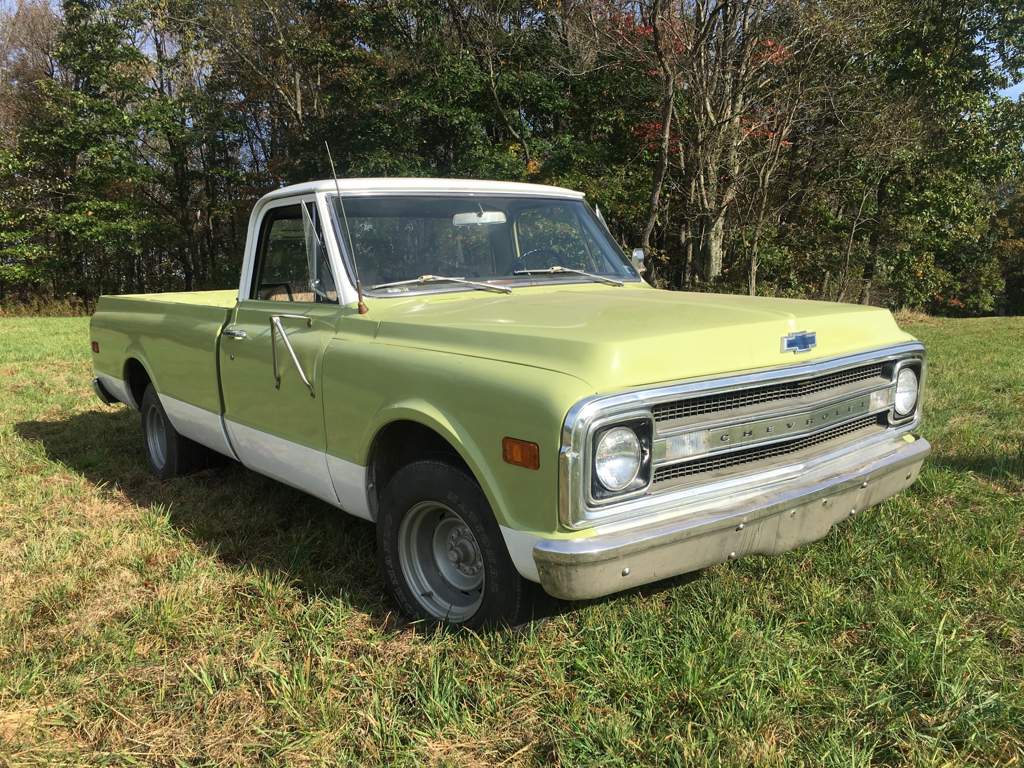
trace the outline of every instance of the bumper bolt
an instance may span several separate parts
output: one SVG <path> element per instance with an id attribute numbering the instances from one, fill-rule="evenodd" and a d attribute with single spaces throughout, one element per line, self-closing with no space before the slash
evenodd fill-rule
<path id="1" fill-rule="evenodd" d="M 867 481 L 863 481 L 860 486 L 863 490 L 864 489 L 868 487 L 868 483 Z"/>
<path id="2" fill-rule="evenodd" d="M 628 567 L 626 567 L 622 569 L 621 575 L 624 577 L 629 576 L 632 570 Z"/>
<path id="3" fill-rule="evenodd" d="M 738 557 L 737 556 L 736 552 L 730 552 L 729 555 L 729 559 L 735 559 Z"/>
<path id="4" fill-rule="evenodd" d="M 745 524 L 744 523 L 740 523 L 736 528 L 736 531 L 741 531 L 745 528 Z"/>

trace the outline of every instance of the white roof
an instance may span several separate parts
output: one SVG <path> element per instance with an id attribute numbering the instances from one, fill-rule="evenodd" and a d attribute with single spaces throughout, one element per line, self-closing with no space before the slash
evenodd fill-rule
<path id="1" fill-rule="evenodd" d="M 337 185 L 344 194 L 465 194 L 552 197 L 582 199 L 585 194 L 572 190 L 553 186 L 512 182 L 434 178 L 342 178 L 337 180 Z M 261 200 L 283 197 L 335 191 L 335 179 L 325 179 L 286 186 L 266 194 Z"/>

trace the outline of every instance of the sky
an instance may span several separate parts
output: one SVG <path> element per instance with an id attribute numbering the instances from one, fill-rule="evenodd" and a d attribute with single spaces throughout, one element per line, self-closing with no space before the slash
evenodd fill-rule
<path id="1" fill-rule="evenodd" d="M 1024 80 L 1015 85 L 1001 91 L 1001 94 L 1010 98 L 1019 99 L 1024 92 Z"/>

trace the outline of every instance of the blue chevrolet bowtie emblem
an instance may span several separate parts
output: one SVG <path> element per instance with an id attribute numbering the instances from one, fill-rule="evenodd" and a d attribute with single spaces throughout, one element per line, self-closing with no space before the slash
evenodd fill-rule
<path id="1" fill-rule="evenodd" d="M 816 332 L 802 331 L 797 331 L 782 337 L 781 352 L 792 352 L 796 353 L 808 351 L 816 346 Z"/>

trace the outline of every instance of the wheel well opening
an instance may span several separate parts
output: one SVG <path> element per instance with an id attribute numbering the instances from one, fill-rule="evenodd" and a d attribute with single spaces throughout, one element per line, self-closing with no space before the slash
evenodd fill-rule
<path id="1" fill-rule="evenodd" d="M 151 383 L 151 379 L 141 362 L 134 358 L 129 358 L 125 364 L 125 383 L 135 402 L 136 408 L 141 408 L 142 400 L 144 394 L 147 387 Z"/>
<path id="2" fill-rule="evenodd" d="M 398 470 L 414 461 L 429 458 L 440 459 L 463 469 L 473 478 L 473 473 L 454 447 L 442 436 L 430 428 L 413 421 L 395 421 L 383 428 L 375 437 L 369 459 L 370 502 L 376 505 L 381 491 Z"/>

